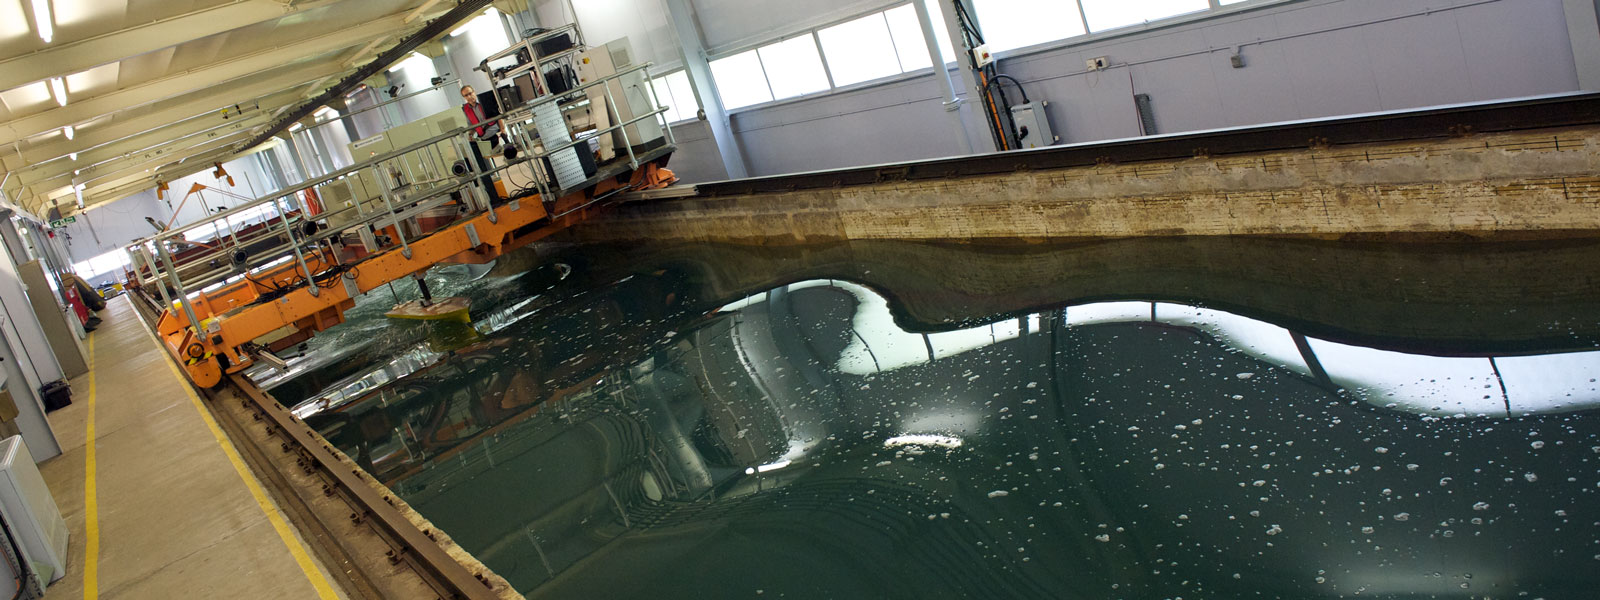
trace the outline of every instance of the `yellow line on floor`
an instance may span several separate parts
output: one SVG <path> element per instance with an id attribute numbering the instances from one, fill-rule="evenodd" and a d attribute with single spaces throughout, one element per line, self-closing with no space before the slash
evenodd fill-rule
<path id="1" fill-rule="evenodd" d="M 316 565 L 301 542 L 245 464 L 237 451 L 193 389 L 189 381 L 173 362 L 173 357 L 165 351 L 165 346 L 148 331 L 144 330 L 157 345 L 156 351 L 164 357 L 164 362 L 201 416 L 217 443 L 241 478 L 298 565 L 317 592 L 319 598 L 323 600 L 338 600 L 338 596 L 329 582 Z"/>
<path id="2" fill-rule="evenodd" d="M 86 600 L 94 600 L 98 598 L 98 570 L 99 536 L 97 493 L 96 482 L 96 426 L 95 422 L 96 390 L 94 363 L 95 334 L 88 335 L 88 382 L 87 417 L 85 455 L 85 517 L 86 521 L 85 566 L 83 584 L 83 595 Z"/>

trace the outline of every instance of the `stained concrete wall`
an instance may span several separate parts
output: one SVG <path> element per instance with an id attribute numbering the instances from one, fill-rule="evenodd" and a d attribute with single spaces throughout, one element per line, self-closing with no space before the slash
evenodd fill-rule
<path id="1" fill-rule="evenodd" d="M 634 203 L 577 229 L 584 241 L 653 240 L 736 241 L 768 244 L 850 239 L 1070 239 L 1143 236 L 1268 235 L 1335 237 L 1354 235 L 1449 237 L 1508 234 L 1542 237 L 1600 230 L 1600 126 L 1323 148 L 1016 172 L 1012 174 L 802 190 L 789 192 Z"/>

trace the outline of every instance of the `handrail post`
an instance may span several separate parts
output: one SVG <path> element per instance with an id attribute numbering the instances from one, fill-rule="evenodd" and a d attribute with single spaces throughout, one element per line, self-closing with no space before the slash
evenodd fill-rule
<path id="1" fill-rule="evenodd" d="M 643 71 L 643 75 L 651 93 L 652 103 L 656 110 L 656 115 L 665 131 L 668 142 L 671 145 L 676 146 L 675 134 L 673 133 L 669 118 L 664 111 L 667 108 L 661 105 L 658 91 L 653 80 L 650 76 L 650 72 L 647 65 Z"/>
<path id="2" fill-rule="evenodd" d="M 167 276 L 171 281 L 178 298 L 178 302 L 190 322 L 197 337 L 201 336 L 204 332 L 196 315 L 177 271 L 173 264 L 170 254 L 164 243 L 157 243 L 157 250 L 160 257 L 168 270 Z"/>
<path id="3" fill-rule="evenodd" d="M 165 303 L 166 310 L 170 310 L 173 304 L 165 284 L 159 277 L 159 268 L 148 247 L 142 246 L 139 249 L 142 254 L 141 259 L 151 268 L 151 279 L 150 284 L 157 287 L 161 297 Z"/>
<path id="4" fill-rule="evenodd" d="M 301 243 L 287 220 L 287 215 L 281 202 L 283 198 L 279 197 L 273 200 L 275 208 L 279 209 L 288 233 L 289 242 L 306 280 L 308 292 L 313 297 L 319 296 L 320 290 L 315 281 L 312 273 L 301 249 Z"/>
<path id="5" fill-rule="evenodd" d="M 636 155 L 633 150 L 631 142 L 627 133 L 627 126 L 623 125 L 617 129 L 621 134 L 624 144 L 623 144 L 628 154 L 630 167 L 637 169 L 639 163 Z M 611 113 L 619 116 L 619 120 L 622 113 L 618 110 L 612 92 L 609 82 L 603 87 L 605 94 L 606 100 Z"/>
<path id="6" fill-rule="evenodd" d="M 396 213 L 392 199 L 392 190 L 389 189 L 385 180 L 385 185 L 380 186 L 381 190 L 381 195 L 385 204 L 387 211 L 386 217 L 393 226 L 395 230 L 396 236 L 402 246 L 402 255 L 408 259 L 412 258 L 412 252 L 402 226 L 399 220 L 394 218 Z"/>
<path id="7" fill-rule="evenodd" d="M 460 162 L 467 167 L 467 178 L 476 184 L 480 176 L 480 169 L 469 148 L 470 140 L 464 142 L 464 137 L 453 137 L 450 141 L 454 148 Z M 484 210 L 488 205 L 483 198 L 469 190 L 463 194 L 463 199 L 474 213 Z M 478 185 L 467 186 L 476 189 Z M 454 175 L 452 167 L 450 175 Z"/>

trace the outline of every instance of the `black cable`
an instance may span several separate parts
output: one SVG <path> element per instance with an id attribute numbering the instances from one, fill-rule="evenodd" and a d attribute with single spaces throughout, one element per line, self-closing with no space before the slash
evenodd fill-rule
<path id="1" fill-rule="evenodd" d="M 986 43 L 981 34 L 971 23 L 976 20 L 966 11 L 965 2 L 959 1 L 954 3 L 957 12 L 959 24 L 963 30 L 967 32 L 971 37 L 975 38 L 979 45 Z"/>
<path id="2" fill-rule="evenodd" d="M 1001 118 L 994 105 L 988 85 L 998 74 L 993 63 L 982 67 L 978 67 L 974 69 L 983 87 L 978 98 L 988 126 L 995 149 L 1006 149 L 1011 145 L 1010 138 L 1015 136 L 1006 134 L 1001 128 Z M 956 1 L 955 6 L 957 24 L 962 32 L 971 64 L 977 64 L 976 54 L 972 50 L 986 43 L 982 35 L 973 24 L 974 20 L 962 1 Z"/>
<path id="3" fill-rule="evenodd" d="M 6 539 L 7 545 L 5 552 L 7 559 L 16 561 L 11 565 L 16 569 L 17 592 L 12 596 L 11 600 L 18 600 L 32 584 L 28 566 L 24 563 L 21 549 L 18 545 L 18 541 L 11 529 L 4 519 L 0 519 L 0 531 Z"/>
<path id="4" fill-rule="evenodd" d="M 1017 148 L 1021 148 L 1021 134 L 1017 131 L 1015 122 L 1011 114 L 1012 105 L 1004 90 L 1003 80 L 1009 80 L 1022 94 L 1023 103 L 1027 104 L 1031 102 L 1025 89 L 1020 82 L 1013 77 L 1003 74 L 994 74 L 985 85 L 984 90 L 986 96 L 992 101 L 992 94 L 997 91 L 999 95 L 999 110 L 1004 113 L 1003 121 L 1007 126 L 1009 137 L 1010 145 Z"/>
<path id="5" fill-rule="evenodd" d="M 1026 104 L 1031 103 L 1028 95 L 1022 83 L 1015 78 L 1005 74 L 995 74 L 990 81 L 998 81 L 1002 79 L 1011 81 L 1018 89 L 1022 95 L 1023 103 Z"/>

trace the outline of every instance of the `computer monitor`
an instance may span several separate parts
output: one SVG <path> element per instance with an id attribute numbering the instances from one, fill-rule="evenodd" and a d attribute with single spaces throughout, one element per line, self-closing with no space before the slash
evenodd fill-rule
<path id="1" fill-rule="evenodd" d="M 499 117 L 502 113 L 501 107 L 496 94 L 493 90 L 478 93 L 478 98 L 486 119 L 493 119 Z"/>

